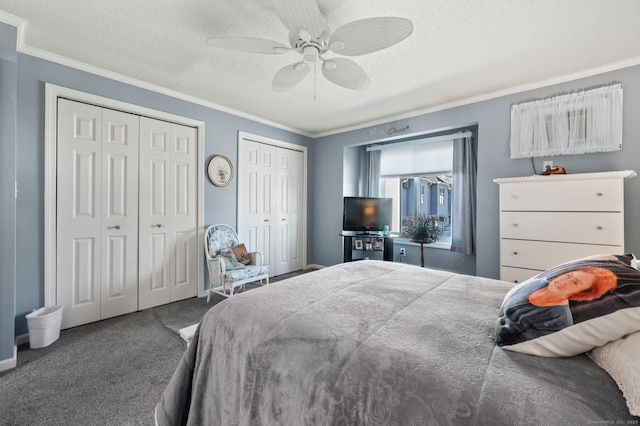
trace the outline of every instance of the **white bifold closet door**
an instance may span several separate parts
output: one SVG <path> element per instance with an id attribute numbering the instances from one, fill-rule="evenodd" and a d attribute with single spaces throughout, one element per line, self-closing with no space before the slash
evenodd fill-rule
<path id="1" fill-rule="evenodd" d="M 303 265 L 302 252 L 302 189 L 302 170 L 303 156 L 301 152 L 279 147 L 276 151 L 276 218 L 276 275 L 279 275 L 302 269 Z"/>
<path id="2" fill-rule="evenodd" d="M 302 269 L 303 265 L 303 207 L 302 203 L 304 156 L 302 152 L 242 138 L 239 144 L 238 191 L 238 232 L 240 240 L 252 251 L 256 250 L 262 252 L 269 269 L 269 276 L 279 275 Z"/>
<path id="3" fill-rule="evenodd" d="M 187 126 L 141 117 L 140 126 L 140 209 L 139 232 L 140 236 L 139 267 L 139 288 L 140 310 L 195 296 L 197 292 L 197 240 L 196 147 L 196 129 Z"/>
<path id="4" fill-rule="evenodd" d="M 260 251 L 264 257 L 264 264 L 269 267 L 269 275 L 274 277 L 276 269 L 275 255 L 276 251 L 275 226 L 275 190 L 276 174 L 275 159 L 276 146 L 241 139 L 239 147 L 238 188 L 238 236 L 250 251 Z"/>
<path id="5" fill-rule="evenodd" d="M 56 304 L 64 306 L 62 328 L 67 328 L 183 299 L 197 295 L 197 149 L 195 128 L 59 98 L 58 104 L 57 154 L 56 261 Z"/>
<path id="6" fill-rule="evenodd" d="M 64 306 L 62 328 L 67 328 L 135 311 L 137 307 L 138 201 L 138 116 L 76 102 L 60 99 L 58 103 L 57 198 L 57 284 L 56 288 L 57 304 Z"/>

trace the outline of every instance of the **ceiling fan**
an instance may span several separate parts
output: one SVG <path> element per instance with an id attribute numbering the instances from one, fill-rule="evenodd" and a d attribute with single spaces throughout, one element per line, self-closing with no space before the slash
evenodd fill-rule
<path id="1" fill-rule="evenodd" d="M 322 16 L 315 0 L 271 0 L 279 18 L 289 31 L 289 46 L 271 40 L 247 37 L 213 37 L 206 41 L 213 46 L 240 51 L 267 54 L 282 54 L 295 51 L 303 56 L 300 60 L 279 70 L 273 78 L 272 89 L 277 92 L 285 91 L 295 86 L 308 74 L 311 68 L 310 63 L 321 61 L 322 74 L 330 81 L 344 88 L 355 90 L 365 90 L 370 84 L 368 74 L 353 60 L 339 57 L 329 58 L 324 55 L 330 52 L 345 56 L 358 56 L 378 51 L 391 46 L 407 38 L 413 31 L 412 22 L 406 18 L 394 17 L 377 17 L 358 20 L 343 25 L 332 33 L 324 26 Z"/>

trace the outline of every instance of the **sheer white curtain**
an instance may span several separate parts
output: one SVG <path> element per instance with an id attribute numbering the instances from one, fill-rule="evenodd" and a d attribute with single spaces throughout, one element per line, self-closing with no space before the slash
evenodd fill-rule
<path id="1" fill-rule="evenodd" d="M 618 83 L 593 89 L 513 105 L 511 109 L 511 158 L 520 158 L 613 151 L 622 149 L 622 112 L 623 104 L 622 85 Z"/>

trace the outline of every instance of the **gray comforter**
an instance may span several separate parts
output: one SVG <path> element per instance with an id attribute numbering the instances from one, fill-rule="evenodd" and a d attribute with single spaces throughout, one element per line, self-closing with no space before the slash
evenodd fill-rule
<path id="1" fill-rule="evenodd" d="M 504 351 L 495 345 L 495 323 L 503 296 L 510 289 L 509 283 L 383 261 L 362 261 L 333 266 L 234 296 L 216 305 L 202 318 L 197 331 L 156 409 L 156 420 L 159 425 L 392 425 L 601 424 L 605 422 L 634 422 L 614 381 L 584 355 L 570 358 L 543 358 Z"/>

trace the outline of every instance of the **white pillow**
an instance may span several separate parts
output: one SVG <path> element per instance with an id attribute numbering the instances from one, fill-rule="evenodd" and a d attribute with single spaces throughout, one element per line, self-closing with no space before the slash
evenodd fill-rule
<path id="1" fill-rule="evenodd" d="M 627 403 L 630 413 L 636 416 L 640 416 L 640 332 L 636 332 L 602 346 L 595 348 L 587 354 L 593 361 L 606 371 L 616 382 L 623 393 Z"/>

